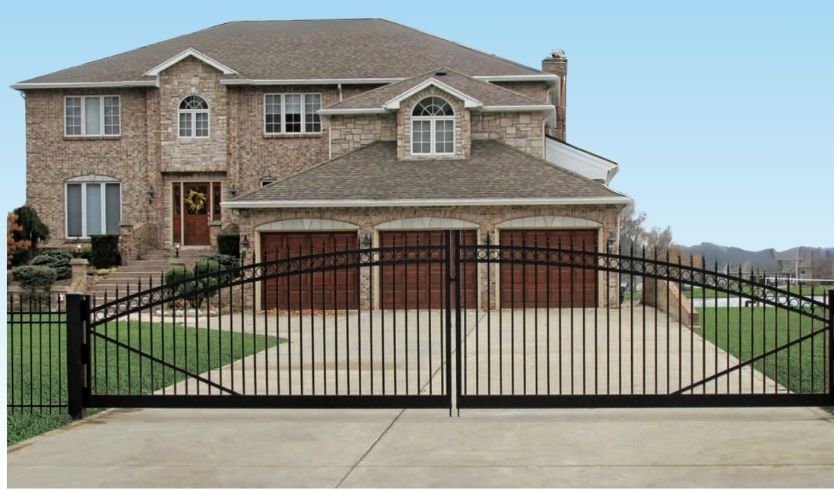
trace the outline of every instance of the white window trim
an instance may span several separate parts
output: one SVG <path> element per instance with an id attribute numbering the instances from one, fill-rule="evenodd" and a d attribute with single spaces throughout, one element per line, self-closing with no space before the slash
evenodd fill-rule
<path id="1" fill-rule="evenodd" d="M 411 115 L 411 136 L 409 144 L 410 155 L 418 157 L 421 156 L 442 156 L 455 155 L 457 143 L 455 133 L 456 125 L 455 120 L 457 113 L 450 116 L 417 116 Z M 436 151 L 436 121 L 452 121 L 452 152 L 440 152 Z M 430 151 L 414 153 L 414 123 L 418 121 L 430 121 Z M 454 108 L 450 102 L 444 98 L 436 95 L 431 95 L 445 102 L 451 107 L 454 113 Z M 417 102 L 419 104 L 424 98 Z M 414 107 L 411 108 L 413 113 Z"/>
<path id="2" fill-rule="evenodd" d="M 262 105 L 263 109 L 262 126 L 264 136 L 287 135 L 310 134 L 318 135 L 323 133 L 323 127 L 321 117 L 319 121 L 319 131 L 306 131 L 306 96 L 311 95 L 318 95 L 321 109 L 322 94 L 318 92 L 269 92 L 263 94 Z M 285 118 L 286 112 L 286 95 L 301 95 L 301 132 L 286 132 L 286 122 Z M 275 132 L 268 132 L 266 118 L 267 114 L 266 109 L 267 106 L 266 101 L 267 96 L 279 96 L 281 100 L 281 111 L 280 115 L 281 125 L 281 131 Z"/>
<path id="3" fill-rule="evenodd" d="M 64 96 L 64 102 L 62 115 L 64 131 L 64 136 L 70 138 L 113 138 L 121 136 L 121 123 L 122 117 L 121 100 L 120 95 L 68 95 Z M 81 98 L 81 134 L 67 134 L 67 116 L 66 111 L 68 98 Z M 119 117 L 118 132 L 113 134 L 105 134 L 104 99 L 114 97 L 117 99 L 119 110 Z M 100 112 L 99 123 L 100 133 L 91 135 L 86 134 L 86 104 L 84 100 L 88 98 L 99 98 Z"/>
<path id="4" fill-rule="evenodd" d="M 64 185 L 65 194 L 64 205 L 65 222 L 64 233 L 65 239 L 70 240 L 87 240 L 91 238 L 87 232 L 87 214 L 86 209 L 87 195 L 86 188 L 87 184 L 95 184 L 99 185 L 114 184 L 119 184 L 119 218 L 120 226 L 123 219 L 122 214 L 122 186 L 120 181 L 107 177 L 90 176 L 88 177 L 74 178 L 66 181 Z M 81 185 L 81 236 L 69 236 L 68 223 L 69 206 L 68 199 L 68 185 Z M 101 193 L 101 221 L 103 229 L 106 233 L 106 191 L 103 187 Z"/>
<path id="5" fill-rule="evenodd" d="M 211 123 L 210 106 L 204 97 L 195 94 L 191 94 L 181 98 L 177 105 L 177 133 L 178 139 L 209 139 L 211 136 Z M 205 101 L 208 108 L 206 109 L 180 109 L 179 107 L 185 99 L 192 96 L 197 97 Z M 203 113 L 208 115 L 207 126 L 207 136 L 196 136 L 196 114 Z M 181 136 L 181 125 L 180 114 L 188 114 L 190 122 L 190 131 L 188 136 Z"/>

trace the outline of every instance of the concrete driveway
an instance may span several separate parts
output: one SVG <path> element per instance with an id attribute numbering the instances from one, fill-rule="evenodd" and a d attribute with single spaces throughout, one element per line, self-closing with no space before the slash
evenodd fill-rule
<path id="1" fill-rule="evenodd" d="M 320 487 L 403 486 L 830 486 L 834 479 L 834 417 L 817 408 L 737 409 L 550 410 L 546 411 L 463 411 L 461 417 L 449 417 L 447 411 L 191 410 L 111 410 L 8 448 L 8 483 L 10 487 L 253 486 L 316 486 Z"/>

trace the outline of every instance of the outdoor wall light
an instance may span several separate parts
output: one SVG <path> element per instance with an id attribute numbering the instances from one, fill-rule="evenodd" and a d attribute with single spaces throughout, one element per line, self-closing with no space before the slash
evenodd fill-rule
<path id="1" fill-rule="evenodd" d="M 363 249 L 367 249 L 371 247 L 372 245 L 372 240 L 370 232 L 364 234 L 361 240 L 360 244 Z"/>
<path id="2" fill-rule="evenodd" d="M 235 185 L 231 185 L 228 190 L 231 197 L 235 197 L 237 193 L 237 189 L 236 189 Z"/>
<path id="3" fill-rule="evenodd" d="M 175 257 L 179 258 L 180 248 L 181 246 L 179 242 L 178 242 L 176 243 L 175 244 Z"/>
<path id="4" fill-rule="evenodd" d="M 153 203 L 155 195 L 155 189 L 153 185 L 150 185 L 147 194 L 149 203 Z"/>
<path id="5" fill-rule="evenodd" d="M 245 260 L 250 246 L 250 241 L 249 243 L 248 235 L 244 235 L 240 245 L 241 257 L 241 264 L 245 264 Z"/>

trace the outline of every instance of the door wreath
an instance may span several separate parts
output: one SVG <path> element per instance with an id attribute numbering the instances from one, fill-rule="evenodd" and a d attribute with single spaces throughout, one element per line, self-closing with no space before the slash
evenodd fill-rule
<path id="1" fill-rule="evenodd" d="M 195 190 L 191 188 L 184 200 L 185 204 L 188 206 L 188 210 L 193 213 L 197 213 L 201 211 L 205 208 L 206 204 L 207 198 L 206 194 Z"/>

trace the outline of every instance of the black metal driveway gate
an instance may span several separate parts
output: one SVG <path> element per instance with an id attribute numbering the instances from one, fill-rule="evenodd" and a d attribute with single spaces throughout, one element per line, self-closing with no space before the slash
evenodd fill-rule
<path id="1" fill-rule="evenodd" d="M 68 381 L 70 414 L 79 418 L 85 408 L 125 407 L 332 408 L 450 408 L 451 351 L 450 234 L 446 232 L 443 244 L 324 252 L 212 271 L 182 280 L 152 283 L 137 291 L 126 290 L 97 304 L 87 295 L 68 296 Z M 414 281 L 400 284 L 402 308 L 381 310 L 377 284 L 384 276 L 393 281 L 413 276 L 427 302 L 415 302 Z M 443 274 L 440 295 L 435 291 L 438 274 Z M 270 312 L 258 307 L 265 302 L 275 306 Z M 433 276 L 435 284 L 420 281 Z"/>
<path id="2" fill-rule="evenodd" d="M 125 407 L 429 408 L 833 405 L 834 290 L 825 297 L 771 283 L 754 276 L 728 273 L 645 251 L 622 254 L 576 249 L 571 243 L 549 242 L 464 245 L 448 231 L 440 244 L 334 251 L 216 270 L 179 280 L 163 278 L 96 303 L 89 295 L 70 295 L 67 301 L 67 361 L 69 412 L 78 418 L 86 408 Z M 466 280 L 476 280 L 478 294 L 461 294 L 474 286 Z M 397 294 L 383 306 L 382 293 Z"/>

